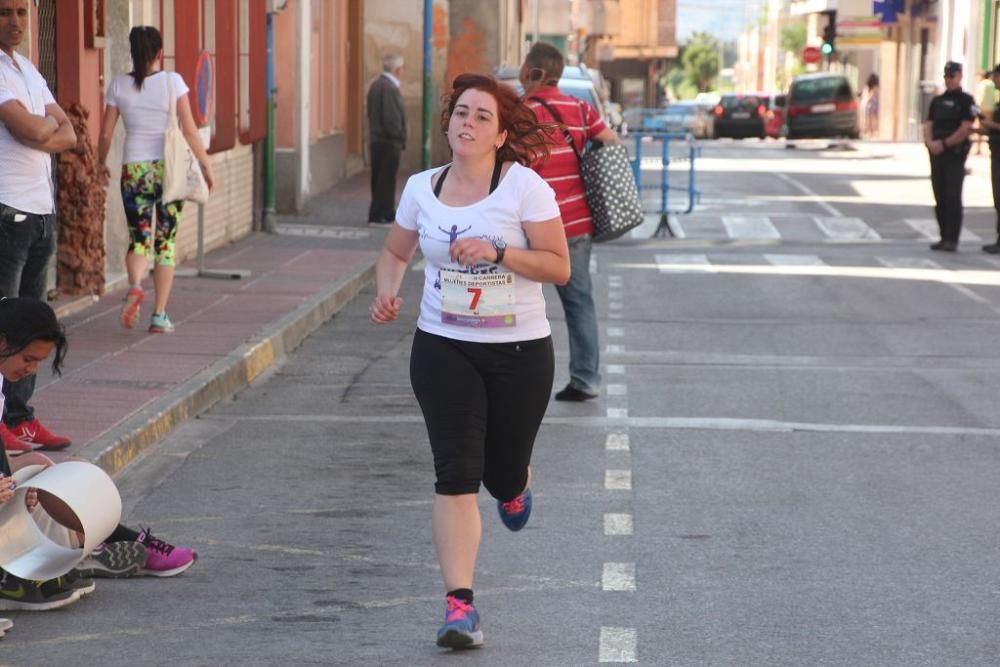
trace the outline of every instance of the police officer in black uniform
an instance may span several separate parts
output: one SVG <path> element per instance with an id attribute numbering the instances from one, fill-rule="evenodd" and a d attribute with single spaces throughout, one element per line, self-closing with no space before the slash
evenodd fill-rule
<path id="1" fill-rule="evenodd" d="M 962 190 L 965 173 L 965 162 L 971 145 L 969 139 L 977 113 L 973 97 L 962 90 L 962 64 L 948 61 L 944 71 L 946 91 L 931 100 L 927 121 L 924 125 L 924 140 L 930 154 L 932 188 L 936 199 L 935 213 L 940 230 L 941 240 L 930 246 L 932 250 L 953 252 L 957 250 L 963 215 Z"/>
<path id="2" fill-rule="evenodd" d="M 991 117 L 980 116 L 981 131 L 988 136 L 991 158 L 991 175 L 994 206 L 997 213 L 998 242 L 982 246 L 983 251 L 992 254 L 1000 254 L 1000 104 L 994 106 Z M 994 83 L 1000 88 L 1000 63 L 990 72 Z"/>

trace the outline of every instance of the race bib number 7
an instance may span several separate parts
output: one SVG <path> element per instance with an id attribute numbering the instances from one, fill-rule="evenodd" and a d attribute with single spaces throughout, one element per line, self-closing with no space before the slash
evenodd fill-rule
<path id="1" fill-rule="evenodd" d="M 441 286 L 442 300 L 441 317 L 444 324 L 477 328 L 513 327 L 516 323 L 514 288 L 514 274 L 506 272 L 502 273 L 479 275 L 443 270 L 441 274 Z"/>

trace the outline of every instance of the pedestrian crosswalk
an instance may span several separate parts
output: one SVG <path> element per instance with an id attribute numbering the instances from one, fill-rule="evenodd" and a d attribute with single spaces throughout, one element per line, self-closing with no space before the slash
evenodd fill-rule
<path id="1" fill-rule="evenodd" d="M 877 222 L 878 231 L 873 224 L 857 217 L 830 216 L 818 216 L 784 213 L 765 215 L 746 213 L 717 215 L 700 213 L 687 216 L 672 216 L 669 222 L 675 238 L 718 241 L 785 241 L 808 242 L 873 242 L 886 241 L 930 243 L 939 240 L 938 226 L 934 219 L 900 219 Z M 984 238 L 966 225 L 961 232 L 960 243 L 981 243 Z M 657 226 L 648 224 L 632 231 L 632 238 L 647 239 Z"/>

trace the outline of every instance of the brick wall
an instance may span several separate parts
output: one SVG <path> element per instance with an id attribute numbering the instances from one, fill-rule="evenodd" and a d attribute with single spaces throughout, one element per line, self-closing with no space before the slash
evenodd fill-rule
<path id="1" fill-rule="evenodd" d="M 205 246 L 206 252 L 244 237 L 253 230 L 253 147 L 240 145 L 232 149 L 212 156 L 217 184 L 205 210 Z M 179 262 L 195 258 L 197 238 L 197 205 L 187 203 L 178 231 L 177 244 L 177 254 Z"/>

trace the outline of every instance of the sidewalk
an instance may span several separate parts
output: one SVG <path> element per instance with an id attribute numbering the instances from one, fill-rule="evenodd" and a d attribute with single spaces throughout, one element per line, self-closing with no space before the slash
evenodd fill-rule
<path id="1" fill-rule="evenodd" d="M 174 334 L 147 334 L 153 294 L 151 280 L 144 281 L 147 294 L 138 327 L 130 332 L 119 325 L 119 306 L 125 290 L 108 293 L 95 303 L 80 300 L 54 304 L 71 342 L 62 377 L 53 377 L 47 368 L 40 369 L 34 401 L 36 415 L 53 431 L 71 438 L 74 446 L 52 458 L 82 457 L 115 474 L 179 425 L 238 392 L 263 373 L 280 363 L 302 340 L 328 320 L 374 279 L 374 262 L 385 231 L 367 228 L 368 186 L 366 171 L 312 200 L 304 216 L 273 216 L 277 234 L 255 234 L 206 256 L 208 269 L 247 269 L 252 274 L 244 280 L 224 280 L 202 277 L 176 278 L 168 309 L 177 329 Z"/>

